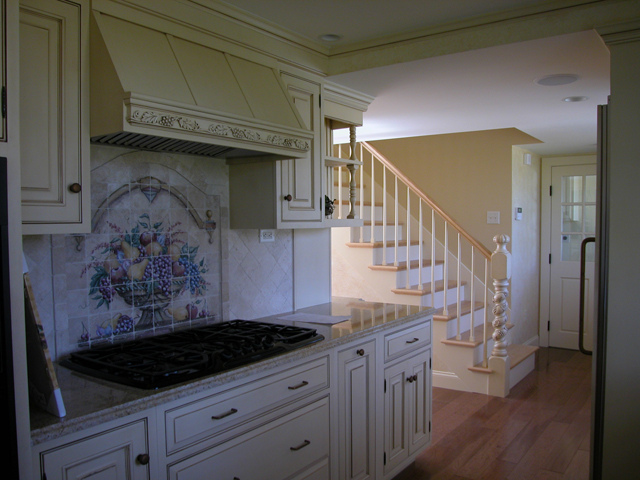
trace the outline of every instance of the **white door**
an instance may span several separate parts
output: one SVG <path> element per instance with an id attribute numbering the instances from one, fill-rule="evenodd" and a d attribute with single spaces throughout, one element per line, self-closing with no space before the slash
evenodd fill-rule
<path id="1" fill-rule="evenodd" d="M 585 238 L 594 237 L 596 224 L 596 165 L 592 164 L 580 165 L 553 166 L 551 170 L 551 205 L 549 307 L 549 346 L 577 350 L 579 346 L 580 279 L 582 243 Z M 584 267 L 584 328 L 583 347 L 587 350 L 592 350 L 592 329 L 594 314 L 594 261 L 595 243 L 586 243 Z"/>

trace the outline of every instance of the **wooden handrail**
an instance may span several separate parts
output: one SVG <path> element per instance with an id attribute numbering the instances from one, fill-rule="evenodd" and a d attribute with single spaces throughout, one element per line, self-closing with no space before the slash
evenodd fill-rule
<path id="1" fill-rule="evenodd" d="M 441 217 L 457 230 L 460 234 L 486 258 L 490 260 L 492 252 L 462 228 L 458 222 L 457 222 L 447 214 L 412 181 L 392 164 L 378 151 L 368 143 L 364 141 L 360 143 L 365 146 L 370 153 L 377 157 L 380 162 L 406 185 L 413 190 L 415 194 L 428 204 Z"/>

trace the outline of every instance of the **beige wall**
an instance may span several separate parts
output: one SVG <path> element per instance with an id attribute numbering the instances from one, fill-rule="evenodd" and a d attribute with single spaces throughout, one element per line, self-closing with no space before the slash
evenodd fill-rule
<path id="1" fill-rule="evenodd" d="M 394 164 L 446 212 L 475 238 L 492 251 L 495 247 L 492 237 L 500 233 L 512 234 L 512 145 L 539 143 L 536 139 L 514 128 L 406 138 L 369 142 Z M 486 223 L 487 211 L 500 211 L 500 225 Z"/>
<path id="2" fill-rule="evenodd" d="M 512 342 L 538 344 L 539 306 L 540 245 L 540 180 L 541 158 L 520 147 L 513 147 L 512 158 L 512 241 L 509 248 L 512 253 L 511 303 L 513 328 L 510 333 Z M 515 220 L 515 207 L 523 207 L 522 220 Z M 531 165 L 524 164 L 524 156 L 528 152 L 531 156 Z"/>

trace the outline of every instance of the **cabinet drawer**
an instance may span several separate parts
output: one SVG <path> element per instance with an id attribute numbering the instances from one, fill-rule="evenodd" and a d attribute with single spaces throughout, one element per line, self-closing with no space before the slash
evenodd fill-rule
<path id="1" fill-rule="evenodd" d="M 228 430 L 249 419 L 255 414 L 328 387 L 328 358 L 324 358 L 268 376 L 212 396 L 166 411 L 165 416 L 167 455 L 195 443 Z"/>
<path id="2" fill-rule="evenodd" d="M 328 458 L 329 450 L 329 411 L 327 397 L 301 408 L 248 433 L 236 438 L 219 448 L 208 450 L 188 458 L 169 467 L 169 479 L 210 480 L 214 471 L 215 478 L 226 479 L 240 478 L 238 479 L 282 480 L 304 470 L 324 458 Z"/>
<path id="3" fill-rule="evenodd" d="M 431 341 L 431 321 L 426 322 L 385 336 L 385 360 L 388 360 L 425 346 L 429 345 Z"/>

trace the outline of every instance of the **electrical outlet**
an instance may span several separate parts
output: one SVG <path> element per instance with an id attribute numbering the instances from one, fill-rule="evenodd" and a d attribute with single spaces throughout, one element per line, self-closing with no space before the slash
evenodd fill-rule
<path id="1" fill-rule="evenodd" d="M 498 211 L 488 211 L 487 214 L 487 224 L 500 224 L 500 212 Z"/>
<path id="2" fill-rule="evenodd" d="M 275 230 L 270 229 L 266 229 L 264 230 L 260 230 L 259 233 L 259 241 L 260 243 L 269 242 L 274 242 L 275 240 Z"/>

